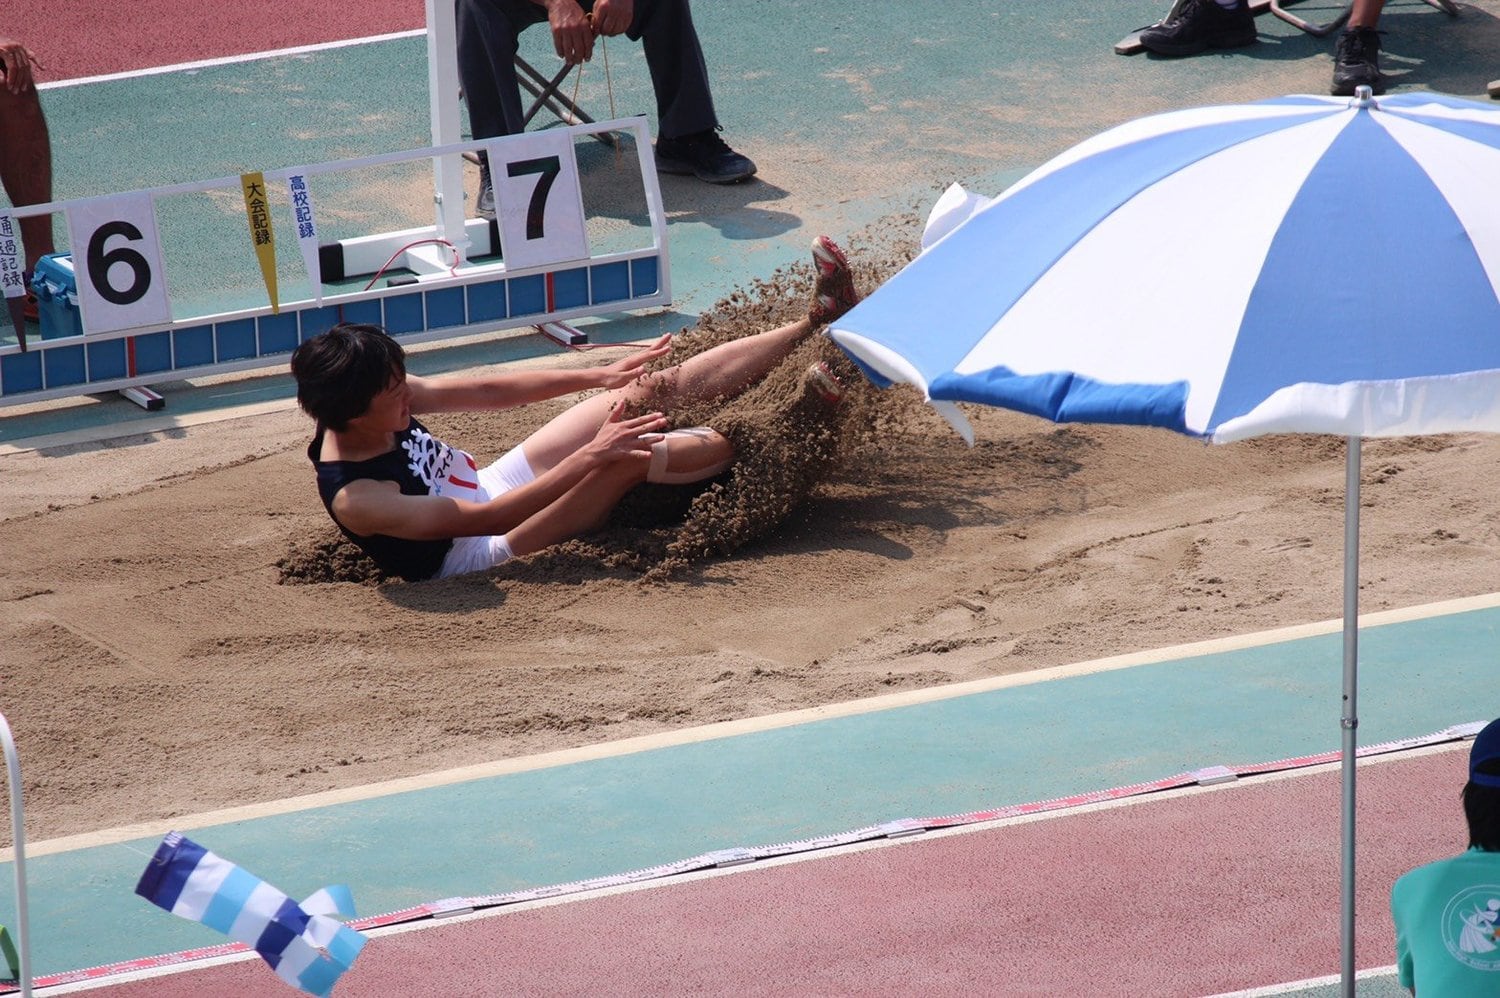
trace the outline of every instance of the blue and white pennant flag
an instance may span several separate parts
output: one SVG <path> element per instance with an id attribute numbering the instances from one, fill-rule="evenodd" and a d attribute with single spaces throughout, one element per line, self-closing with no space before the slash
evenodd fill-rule
<path id="1" fill-rule="evenodd" d="M 136 893 L 171 913 L 206 925 L 256 950 L 283 981 L 313 995 L 326 996 L 366 943 L 366 937 L 330 917 L 354 915 L 352 896 L 345 885 L 322 888 L 299 905 L 281 891 L 174 831 L 164 838 L 136 887 Z"/>

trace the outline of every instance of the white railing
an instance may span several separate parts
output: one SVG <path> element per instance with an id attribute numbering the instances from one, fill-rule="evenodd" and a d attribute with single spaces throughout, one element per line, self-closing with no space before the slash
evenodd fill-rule
<path id="1" fill-rule="evenodd" d="M 29 918 L 27 902 L 24 848 L 24 824 L 21 777 L 19 760 L 8 721 L 0 713 L 0 738 L 5 756 L 10 799 L 14 855 L 14 874 L 17 920 L 16 943 L 18 954 L 18 981 L 23 998 L 28 998 L 32 995 L 29 947 Z"/>

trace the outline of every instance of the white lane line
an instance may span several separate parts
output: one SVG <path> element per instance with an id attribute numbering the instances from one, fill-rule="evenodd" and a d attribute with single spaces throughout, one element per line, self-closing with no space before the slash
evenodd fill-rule
<path id="1" fill-rule="evenodd" d="M 1247 777 L 1231 782 L 1206 786 L 1190 786 L 1114 800 L 927 831 L 920 835 L 871 840 L 768 858 L 740 865 L 692 871 L 641 881 L 434 917 L 426 917 L 361 931 L 372 939 L 445 927 L 450 925 L 520 913 L 529 910 L 684 884 L 791 864 L 824 859 L 953 836 L 1157 802 L 1175 798 L 1224 791 L 1338 771 L 1338 762 Z M 256 959 L 260 957 L 252 951 L 114 974 L 94 980 L 47 987 L 48 995 L 86 991 Z M 1335 975 L 1221 995 L 1214 998 L 1260 998 L 1339 983 Z M 1466 750 L 1467 743 L 1435 745 L 1359 761 L 1361 766 L 1381 765 L 1426 755 Z M 1395 975 L 1395 965 L 1358 971 L 1358 979 Z"/>
<path id="2" fill-rule="evenodd" d="M 303 56 L 346 47 L 426 36 L 426 29 L 414 29 L 401 32 L 252 53 L 194 61 L 170 65 L 42 83 L 37 85 L 38 90 L 58 89 L 83 85 L 126 80 L 180 72 L 190 72 L 208 68 L 277 58 Z"/>
<path id="3" fill-rule="evenodd" d="M 1212 998 L 1263 998 L 1329 987 L 1337 987 L 1341 982 L 1340 974 L 1328 976 L 1228 993 L 1212 996 Z M 1395 978 L 1397 970 L 1395 965 L 1359 970 L 1355 975 L 1356 981 L 1360 981 L 1383 977 Z"/>

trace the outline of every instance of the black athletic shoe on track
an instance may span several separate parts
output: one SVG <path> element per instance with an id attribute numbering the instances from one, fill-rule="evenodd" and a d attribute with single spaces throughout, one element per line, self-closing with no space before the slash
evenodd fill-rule
<path id="1" fill-rule="evenodd" d="M 1232 48 L 1250 45 L 1257 40 L 1257 32 L 1254 19 L 1245 0 L 1240 0 L 1232 7 L 1226 9 L 1213 0 L 1186 0 L 1175 16 L 1142 31 L 1139 36 L 1140 43 L 1148 50 L 1160 55 L 1181 56 L 1195 54 L 1210 48 Z"/>
<path id="2" fill-rule="evenodd" d="M 745 180 L 756 174 L 756 165 L 747 157 L 733 150 L 719 135 L 717 129 L 708 130 L 677 138 L 658 138 L 655 144 L 655 159 L 658 170 L 663 173 L 694 176 L 708 183 L 727 184 Z"/>
<path id="3" fill-rule="evenodd" d="M 1336 46 L 1332 82 L 1330 93 L 1336 96 L 1353 96 L 1357 86 L 1369 86 L 1373 94 L 1378 95 L 1386 92 L 1385 80 L 1379 69 L 1379 57 L 1380 45 L 1379 34 L 1374 28 L 1345 28 L 1339 37 Z"/>

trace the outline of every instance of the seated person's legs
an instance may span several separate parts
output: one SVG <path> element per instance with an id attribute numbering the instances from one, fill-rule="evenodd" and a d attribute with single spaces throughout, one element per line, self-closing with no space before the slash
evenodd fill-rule
<path id="1" fill-rule="evenodd" d="M 713 104 L 706 64 L 687 0 L 636 0 L 635 17 L 627 36 L 641 40 L 653 83 L 658 112 L 658 137 L 655 150 L 657 166 L 661 172 L 694 176 L 711 183 L 736 183 L 756 174 L 756 165 L 747 157 L 734 151 L 718 134 L 719 124 Z"/>
<path id="2" fill-rule="evenodd" d="M 522 109 L 514 64 L 520 31 L 546 19 L 546 10 L 524 0 L 456 0 L 457 65 L 469 117 L 472 137 L 478 139 L 517 133 L 522 130 Z"/>
<path id="3" fill-rule="evenodd" d="M 687 0 L 636 0 L 626 37 L 642 41 L 655 92 L 659 119 L 657 151 L 658 168 L 664 172 L 693 175 L 711 183 L 733 183 L 755 174 L 755 163 L 732 149 L 719 137 L 706 66 Z M 478 139 L 518 133 L 524 128 L 522 104 L 514 66 L 518 34 L 528 26 L 549 20 L 546 9 L 526 0 L 456 0 L 458 69 L 468 107 L 472 137 Z M 493 217 L 493 196 L 485 197 L 490 185 L 481 181 L 480 215 Z M 568 36 L 554 25 L 554 41 L 560 47 Z M 592 12 L 595 0 L 578 0 L 583 11 Z M 612 33 L 620 28 L 605 26 L 602 30 Z M 596 20 L 593 31 L 598 34 L 601 22 Z"/>
<path id="4" fill-rule="evenodd" d="M 519 33 L 527 27 L 546 20 L 546 10 L 526 0 L 456 0 L 456 40 L 458 72 L 470 123 L 471 138 L 480 139 L 519 133 L 524 129 L 524 116 L 515 66 Z M 486 157 L 481 152 L 481 180 L 475 211 L 480 217 L 493 218 L 496 212 Z"/>

